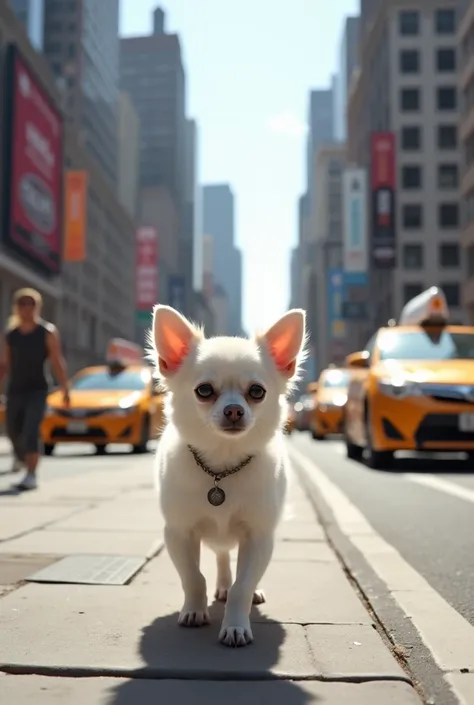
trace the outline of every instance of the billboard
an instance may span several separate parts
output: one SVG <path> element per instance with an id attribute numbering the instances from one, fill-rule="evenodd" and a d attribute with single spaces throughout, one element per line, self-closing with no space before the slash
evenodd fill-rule
<path id="1" fill-rule="evenodd" d="M 372 233 L 371 241 L 372 263 L 374 268 L 381 269 L 393 269 L 396 265 L 395 199 L 396 175 L 396 146 L 394 133 L 386 132 L 376 132 L 371 135 L 371 171 Z"/>
<path id="2" fill-rule="evenodd" d="M 158 234 L 156 228 L 152 226 L 142 226 L 136 229 L 136 293 L 135 298 L 136 302 L 135 306 L 137 315 L 137 321 L 148 322 L 150 318 L 152 310 L 158 299 Z"/>
<path id="3" fill-rule="evenodd" d="M 345 323 L 343 317 L 344 281 L 344 269 L 335 268 L 328 271 L 327 284 L 327 317 L 328 329 L 327 334 L 331 349 L 335 342 L 344 341 L 346 334 Z"/>
<path id="4" fill-rule="evenodd" d="M 87 205 L 88 174 L 84 171 L 67 171 L 65 177 L 65 184 L 64 207 L 65 218 L 64 227 L 64 261 L 69 262 L 73 262 L 84 261 L 86 257 L 86 239 Z"/>
<path id="5" fill-rule="evenodd" d="M 168 285 L 168 304 L 180 312 L 184 312 L 185 308 L 185 281 L 184 277 L 176 275 L 169 276 Z"/>
<path id="6" fill-rule="evenodd" d="M 368 269 L 367 216 L 367 178 L 365 170 L 355 168 L 345 169 L 343 177 L 344 230 L 343 235 L 343 267 L 346 272 L 366 273 Z"/>
<path id="7" fill-rule="evenodd" d="M 59 273 L 61 263 L 62 245 L 63 127 L 61 114 L 15 47 L 11 44 L 7 53 L 5 79 L 5 144 L 4 157 L 5 179 L 3 236 L 4 244 L 27 259 L 40 270 L 53 275 Z"/>
<path id="8" fill-rule="evenodd" d="M 345 321 L 354 320 L 366 320 L 368 316 L 368 287 L 367 289 L 368 280 L 367 273 L 359 272 L 350 272 L 344 271 L 344 299 L 342 307 L 342 316 Z"/>

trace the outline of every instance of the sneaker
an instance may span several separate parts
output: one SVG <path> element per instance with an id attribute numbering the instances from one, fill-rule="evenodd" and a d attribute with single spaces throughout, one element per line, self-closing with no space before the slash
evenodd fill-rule
<path id="1" fill-rule="evenodd" d="M 35 473 L 26 473 L 23 479 L 16 487 L 19 490 L 32 490 L 37 489 L 37 481 Z"/>
<path id="2" fill-rule="evenodd" d="M 12 473 L 16 473 L 18 472 L 24 467 L 22 462 L 17 458 L 16 457 L 13 461 L 12 467 L 11 470 Z"/>

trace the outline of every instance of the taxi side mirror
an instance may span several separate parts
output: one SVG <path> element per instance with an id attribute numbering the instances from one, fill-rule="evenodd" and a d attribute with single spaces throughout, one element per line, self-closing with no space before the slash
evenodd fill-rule
<path id="1" fill-rule="evenodd" d="M 370 353 L 366 350 L 364 351 L 359 351 L 351 354 L 347 356 L 346 361 L 346 366 L 350 368 L 368 368 L 370 364 Z"/>

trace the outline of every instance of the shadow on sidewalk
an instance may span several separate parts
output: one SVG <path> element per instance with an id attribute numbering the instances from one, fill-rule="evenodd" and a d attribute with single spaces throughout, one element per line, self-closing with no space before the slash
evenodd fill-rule
<path id="1" fill-rule="evenodd" d="M 139 649 L 146 666 L 135 673 L 132 679 L 111 689 L 106 705 L 157 705 L 159 697 L 164 695 L 159 684 L 174 682 L 169 694 L 174 700 L 173 705 L 213 705 L 224 701 L 237 702 L 235 691 L 239 682 L 248 686 L 245 695 L 246 705 L 261 705 L 265 701 L 287 705 L 306 705 L 317 702 L 318 698 L 310 697 L 296 682 L 288 680 L 276 680 L 270 671 L 279 662 L 279 654 L 285 638 L 284 628 L 277 622 L 262 619 L 257 607 L 252 610 L 253 616 L 259 615 L 259 623 L 251 622 L 255 640 L 252 645 L 242 648 L 231 649 L 218 643 L 218 634 L 223 614 L 223 605 L 215 603 L 210 606 L 211 625 L 200 628 L 182 628 L 177 625 L 178 613 L 159 618 L 143 629 Z M 256 681 L 272 682 L 271 691 L 263 693 Z M 192 701 L 188 699 L 190 686 L 193 692 Z M 208 692 L 212 681 L 214 696 Z"/>

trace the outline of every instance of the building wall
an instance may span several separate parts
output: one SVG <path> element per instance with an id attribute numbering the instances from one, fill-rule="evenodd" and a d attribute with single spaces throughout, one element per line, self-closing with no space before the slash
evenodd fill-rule
<path id="1" fill-rule="evenodd" d="M 119 96 L 118 123 L 118 192 L 121 203 L 133 219 L 137 219 L 138 209 L 139 175 L 140 124 L 138 116 L 128 95 L 122 92 Z"/>
<path id="2" fill-rule="evenodd" d="M 45 0 L 10 0 L 10 4 L 13 10 L 24 26 L 26 33 L 31 44 L 37 51 L 42 51 L 44 46 L 44 10 Z"/>
<path id="3" fill-rule="evenodd" d="M 59 326 L 69 367 L 72 372 L 85 365 L 103 360 L 107 340 L 113 336 L 133 338 L 134 326 L 134 303 L 133 299 L 135 258 L 134 227 L 128 215 L 120 205 L 106 177 L 84 148 L 74 127 L 66 126 L 63 147 L 65 168 L 85 169 L 89 176 L 89 186 L 87 216 L 87 256 L 84 262 L 64 264 L 61 276 L 47 278 L 15 256 L 2 249 L 0 253 L 0 311 L 2 326 L 8 313 L 13 291 L 22 286 L 33 286 L 43 294 L 45 299 L 44 315 Z M 21 53 L 33 68 L 39 83 L 56 105 L 60 104 L 60 96 L 54 84 L 54 79 L 44 57 L 36 54 L 29 43 L 19 21 L 4 4 L 0 4 L 0 64 L 8 41 L 16 43 Z M 0 108 L 0 132 L 3 128 L 3 114 Z M 3 197 L 3 183 L 0 183 L 0 193 Z"/>
<path id="4" fill-rule="evenodd" d="M 460 86 L 462 110 L 460 120 L 460 136 L 462 159 L 461 199 L 462 229 L 461 244 L 462 242 L 465 279 L 463 290 L 463 300 L 469 323 L 474 325 L 474 3 L 459 2 L 458 7 L 461 17 L 459 33 Z"/>
<path id="5" fill-rule="evenodd" d="M 334 118 L 335 122 L 334 129 L 334 137 L 339 141 L 345 140 L 347 131 L 346 126 L 347 121 L 346 116 L 348 93 L 351 81 L 352 73 L 358 64 L 359 34 L 359 17 L 347 17 L 345 22 L 340 44 L 339 49 L 339 54 L 338 71 L 334 98 L 335 102 Z"/>
<path id="6" fill-rule="evenodd" d="M 213 314 L 214 330 L 214 334 L 220 336 L 228 334 L 229 322 L 229 304 L 226 292 L 218 284 L 215 288 L 211 303 L 211 307 Z"/>
<path id="7" fill-rule="evenodd" d="M 452 166 L 455 171 L 459 169 L 460 159 L 457 144 L 451 149 L 441 149 L 438 142 L 438 129 L 442 126 L 457 126 L 459 108 L 440 110 L 437 103 L 437 90 L 444 87 L 456 89 L 457 71 L 439 72 L 435 63 L 437 50 L 455 48 L 456 34 L 438 34 L 435 24 L 436 12 L 441 7 L 437 0 L 413 0 L 409 8 L 399 0 L 390 0 L 376 7 L 376 3 L 369 3 L 369 21 L 362 15 L 362 22 L 365 28 L 360 54 L 360 74 L 350 96 L 348 153 L 351 160 L 370 171 L 370 136 L 373 131 L 394 131 L 397 146 L 396 153 L 397 182 L 396 187 L 396 212 L 397 266 L 393 271 L 370 269 L 371 309 L 372 328 L 385 324 L 389 318 L 397 317 L 405 301 L 419 291 L 433 285 L 443 286 L 448 294 L 453 318 L 462 320 L 463 314 L 456 297 L 462 276 L 461 265 L 449 266 L 459 240 L 459 226 L 454 219 L 452 228 L 441 224 L 440 207 L 452 207 L 454 218 L 459 205 L 459 192 L 456 184 L 450 188 L 440 186 L 438 173 L 441 166 Z M 418 34 L 402 34 L 400 28 L 401 12 L 418 12 L 420 24 Z M 402 91 L 418 89 L 420 100 L 418 109 L 409 110 L 402 105 Z M 422 221 L 420 227 L 408 227 L 406 210 L 409 206 L 422 208 Z M 407 128 L 418 128 L 421 139 L 419 147 L 408 149 L 405 141 Z M 403 71 L 401 61 L 414 61 L 414 56 L 418 56 L 418 69 L 411 72 Z M 416 187 L 415 172 L 408 167 L 420 168 L 421 182 Z M 444 9 L 454 8 L 454 0 L 447 0 L 441 5 Z M 371 224 L 370 193 L 368 203 L 368 217 Z M 417 260 L 413 246 L 417 246 Z M 449 257 L 444 254 L 450 249 Z"/>

